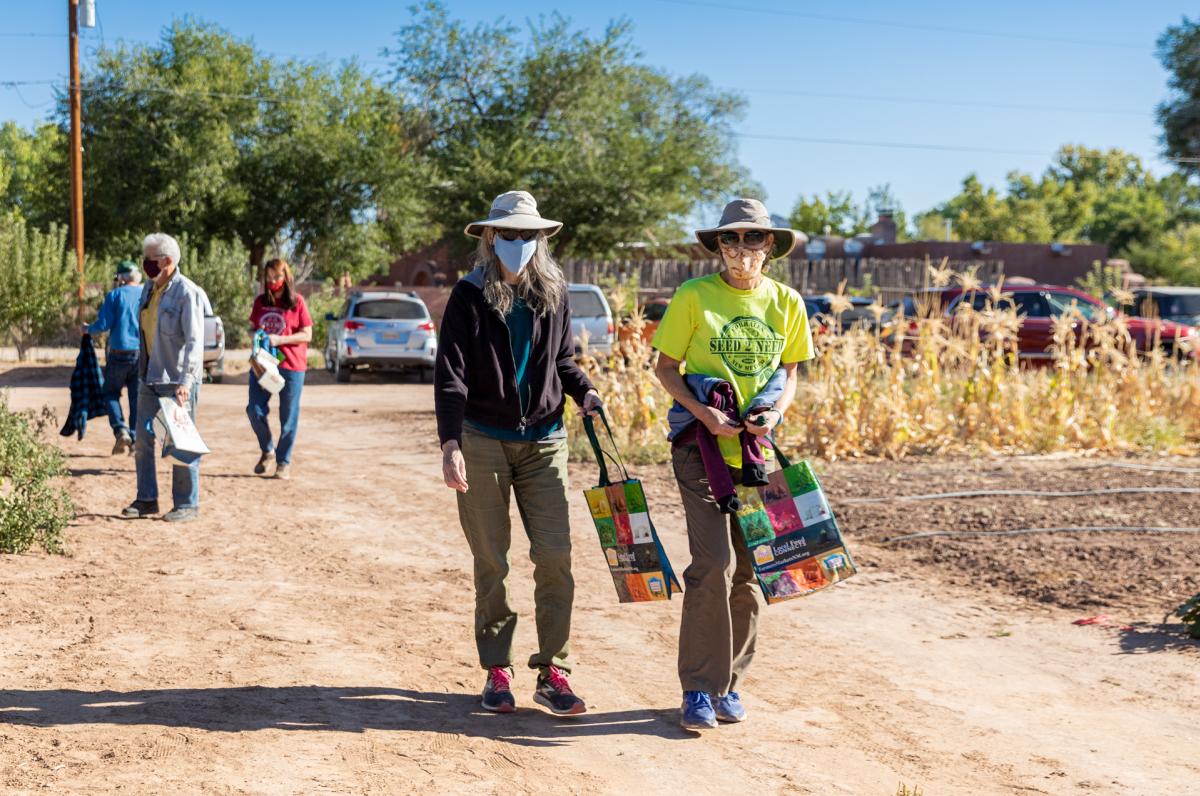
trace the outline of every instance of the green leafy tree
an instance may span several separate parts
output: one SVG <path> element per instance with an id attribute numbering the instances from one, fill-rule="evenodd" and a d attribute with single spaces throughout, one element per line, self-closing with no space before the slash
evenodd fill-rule
<path id="1" fill-rule="evenodd" d="M 427 160 L 434 190 L 426 192 L 428 218 L 441 235 L 461 239 L 460 229 L 483 213 L 497 194 L 514 188 L 532 191 L 547 214 L 567 224 L 555 241 L 560 254 L 603 255 L 630 241 L 672 243 L 682 238 L 683 222 L 698 205 L 716 204 L 744 183 L 745 175 L 733 156 L 731 126 L 743 111 L 743 99 L 715 88 L 698 74 L 677 79 L 644 64 L 632 43 L 630 23 L 617 20 L 596 37 L 572 28 L 568 20 L 555 15 L 532 22 L 526 34 L 503 22 L 468 25 L 451 18 L 439 2 L 428 2 L 413 9 L 415 20 L 397 33 L 397 48 L 387 51 L 395 66 L 395 90 L 421 114 L 412 129 L 419 153 Z"/>
<path id="2" fill-rule="evenodd" d="M 789 216 L 789 222 L 792 228 L 805 232 L 810 235 L 823 235 L 828 227 L 829 234 L 845 237 L 851 237 L 868 229 L 871 223 L 861 208 L 854 203 L 852 195 L 849 191 L 827 191 L 823 197 L 815 194 L 810 198 L 800 197 Z"/>
<path id="3" fill-rule="evenodd" d="M 74 271 L 67 253 L 65 228 L 53 227 L 45 233 L 33 228 L 18 215 L 14 214 L 0 222 L 0 334 L 16 347 L 19 360 L 24 361 L 30 347 L 49 336 L 61 332 L 67 322 L 71 289 L 74 283 Z"/>
<path id="4" fill-rule="evenodd" d="M 1016 242 L 1081 241 L 1107 244 L 1113 256 L 1123 256 L 1135 245 L 1153 242 L 1192 211 L 1185 210 L 1194 200 L 1194 188 L 1178 178 L 1156 179 L 1136 156 L 1118 149 L 1100 150 L 1066 145 L 1040 177 L 1011 171 L 1004 195 L 995 188 L 983 185 L 973 173 L 964 180 L 961 193 L 921 217 L 918 223 L 924 228 L 932 228 L 931 218 L 951 220 L 956 238 Z"/>
<path id="5" fill-rule="evenodd" d="M 376 207 L 382 181 L 396 168 L 385 163 L 384 137 L 393 132 L 399 105 L 391 92 L 376 84 L 352 63 L 337 68 L 268 56 L 213 25 L 186 19 L 171 24 L 158 45 L 102 47 L 84 82 L 83 130 L 88 190 L 84 195 L 89 249 L 132 250 L 146 230 L 161 229 L 197 240 L 223 240 L 235 235 L 257 266 L 273 243 L 282 238 L 300 252 L 312 249 L 325 237 L 339 235 Z M 59 122 L 65 129 L 68 109 L 60 102 Z"/>
<path id="6" fill-rule="evenodd" d="M 882 212 L 890 213 L 897 225 L 898 239 L 904 239 L 907 235 L 907 219 L 900 203 L 889 185 L 885 184 L 869 189 L 866 201 L 857 205 L 850 191 L 827 191 L 824 196 L 814 195 L 810 198 L 800 197 L 789 218 L 789 225 L 810 235 L 824 235 L 827 227 L 831 235 L 849 237 L 869 231 Z"/>
<path id="7" fill-rule="evenodd" d="M 1165 154 L 1171 157 L 1193 159 L 1180 164 L 1179 168 L 1186 173 L 1200 174 L 1200 23 L 1184 17 L 1179 25 L 1169 27 L 1159 38 L 1157 44 L 1157 55 L 1169 75 L 1168 84 L 1172 94 L 1171 98 L 1158 106 L 1157 113 L 1162 130 L 1161 141 Z"/>
<path id="8" fill-rule="evenodd" d="M 180 241 L 182 257 L 181 270 L 207 293 L 214 313 L 222 319 L 228 347 L 241 347 L 249 342 L 248 321 L 253 301 L 259 291 L 259 282 L 256 269 L 249 265 L 249 253 L 239 242 L 215 240 L 195 251 L 191 247 L 191 239 L 185 235 Z"/>
<path id="9" fill-rule="evenodd" d="M 66 140 L 59 128 L 51 124 L 43 124 L 30 131 L 10 121 L 0 125 L 0 207 L 18 210 L 25 219 L 39 229 L 47 229 L 51 223 L 66 220 L 69 201 L 66 159 L 67 149 Z"/>

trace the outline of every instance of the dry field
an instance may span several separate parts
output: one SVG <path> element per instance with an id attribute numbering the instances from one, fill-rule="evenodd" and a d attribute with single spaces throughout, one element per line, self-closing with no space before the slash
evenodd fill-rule
<path id="1" fill-rule="evenodd" d="M 201 520 L 180 527 L 114 518 L 133 495 L 133 461 L 108 456 L 111 438 L 103 420 L 82 441 L 64 440 L 80 515 L 68 532 L 68 556 L 0 556 L 0 789 L 6 792 L 247 793 L 629 793 L 661 788 L 689 793 L 894 794 L 900 782 L 928 794 L 1194 794 L 1200 688 L 1200 647 L 1157 625 L 1166 611 L 1199 589 L 1200 537 L 1125 534 L 955 538 L 886 543 L 905 532 L 1080 525 L 1197 525 L 1200 494 L 1139 494 L 1082 498 L 998 497 L 901 502 L 896 496 L 979 489 L 1061 490 L 1149 486 L 1200 487 L 1200 460 L 1051 457 L 914 457 L 898 462 L 835 461 L 818 467 L 863 570 L 860 576 L 818 595 L 764 609 L 758 656 L 744 690 L 752 720 L 699 736 L 678 729 L 674 659 L 679 603 L 618 606 L 581 496 L 571 505 L 576 545 L 575 684 L 592 709 L 579 721 L 556 720 L 531 704 L 533 673 L 518 670 L 519 713 L 506 717 L 481 714 L 471 635 L 470 564 L 449 492 L 440 482 L 429 387 L 370 377 L 340 386 L 315 373 L 306 389 L 293 481 L 278 484 L 249 474 L 257 452 L 244 414 L 245 376 L 201 389 L 199 426 L 215 452 L 203 463 Z M 0 372 L 15 407 L 67 406 L 67 367 L 30 366 Z M 667 468 L 639 466 L 665 546 L 679 570 L 687 564 L 686 537 Z M 515 534 L 512 588 L 521 616 L 518 656 L 528 654 L 532 641 L 530 569 L 521 534 Z M 572 471 L 574 491 L 592 483 L 593 468 L 578 464 Z M 1101 613 L 1113 626 L 1073 626 L 1073 620 Z M 1113 465 L 1173 466 L 1172 472 Z"/>

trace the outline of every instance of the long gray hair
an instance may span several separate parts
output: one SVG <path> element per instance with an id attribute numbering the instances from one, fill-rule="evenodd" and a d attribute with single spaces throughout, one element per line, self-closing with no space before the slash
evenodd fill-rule
<path id="1" fill-rule="evenodd" d="M 550 252 L 544 232 L 537 233 L 537 248 L 529 262 L 519 273 L 515 289 L 503 280 L 502 266 L 486 233 L 479 237 L 473 263 L 484 268 L 484 296 L 487 303 L 501 314 L 506 315 L 512 308 L 516 295 L 524 299 L 536 316 L 542 317 L 558 310 L 568 289 L 561 269 Z"/>

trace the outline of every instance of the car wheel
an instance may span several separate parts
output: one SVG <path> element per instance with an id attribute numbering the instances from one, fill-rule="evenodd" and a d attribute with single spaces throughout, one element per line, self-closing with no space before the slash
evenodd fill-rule
<path id="1" fill-rule="evenodd" d="M 339 383 L 346 383 L 350 382 L 351 374 L 351 370 L 349 365 L 345 364 L 339 359 L 335 359 L 335 380 Z"/>
<path id="2" fill-rule="evenodd" d="M 431 381 L 433 370 L 431 367 L 421 366 L 419 369 L 419 382 L 422 384 L 427 384 Z"/>
<path id="3" fill-rule="evenodd" d="M 223 356 L 217 360 L 209 371 L 209 376 L 211 383 L 218 384 L 222 383 L 224 374 L 224 359 Z"/>
<path id="4" fill-rule="evenodd" d="M 323 353 L 325 368 L 331 374 L 335 373 L 336 351 L 336 347 L 327 345 Z"/>

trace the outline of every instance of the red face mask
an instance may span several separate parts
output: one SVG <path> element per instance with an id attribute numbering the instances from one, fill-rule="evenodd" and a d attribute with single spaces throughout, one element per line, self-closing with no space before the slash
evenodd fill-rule
<path id="1" fill-rule="evenodd" d="M 269 280 L 265 283 L 270 291 L 279 291 L 283 286 L 285 282 L 285 277 L 280 277 L 273 280 Z"/>

